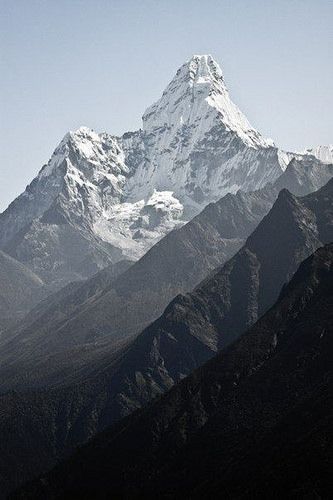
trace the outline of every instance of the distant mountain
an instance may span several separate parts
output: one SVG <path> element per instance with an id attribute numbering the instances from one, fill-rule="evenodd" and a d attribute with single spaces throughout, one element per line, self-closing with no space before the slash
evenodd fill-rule
<path id="1" fill-rule="evenodd" d="M 203 367 L 181 382 L 163 397 L 145 409 L 134 414 L 100 435 L 47 475 L 22 489 L 14 498 L 132 498 L 280 498 L 331 498 L 333 492 L 332 473 L 333 456 L 332 437 L 333 401 L 332 397 L 333 315 L 333 244 L 320 249 L 302 263 L 289 285 L 284 288 L 275 306 L 244 335 Z"/>
<path id="2" fill-rule="evenodd" d="M 284 170 L 291 157 L 302 157 L 298 154 L 290 154 L 280 151 L 253 129 L 245 117 L 231 100 L 220 68 L 210 55 L 194 56 L 179 69 L 159 100 L 144 113 L 142 130 L 116 137 L 105 133 L 98 134 L 86 127 L 67 133 L 48 162 L 22 194 L 0 216 L 0 248 L 29 267 L 44 280 L 58 288 L 71 281 L 88 277 L 107 265 L 127 258 L 137 259 L 173 228 L 180 226 L 197 214 L 209 203 L 216 201 L 229 192 L 236 193 L 239 188 L 246 191 L 262 188 L 267 182 L 273 182 Z"/>
<path id="3" fill-rule="evenodd" d="M 41 279 L 37 276 L 29 269 L 22 264 L 0 250 L 0 335 L 2 335 L 2 331 L 21 318 L 35 305 L 47 295 L 49 291 Z"/>
<path id="4" fill-rule="evenodd" d="M 299 161 L 293 160 L 285 171 L 275 182 L 258 191 L 245 193 L 240 191 L 236 195 L 228 194 L 217 202 L 209 205 L 197 216 L 185 226 L 171 232 L 126 271 L 109 280 L 110 268 L 106 270 L 104 279 L 103 271 L 83 284 L 72 285 L 59 292 L 31 313 L 20 326 L 9 332 L 0 343 L 1 364 L 0 369 L 1 389 L 41 386 L 62 383 L 64 379 L 68 380 L 68 372 L 75 374 L 74 366 L 78 363 L 83 370 L 82 363 L 95 365 L 96 359 L 95 355 L 103 357 L 134 334 L 138 333 L 161 314 L 170 300 L 180 293 L 184 293 L 192 289 L 214 269 L 223 264 L 234 255 L 272 206 L 280 190 L 287 187 L 296 194 L 303 195 L 316 189 L 333 176 L 333 166 L 323 164 L 311 157 Z M 43 377 L 39 377 L 42 369 Z"/>
<path id="5" fill-rule="evenodd" d="M 293 158 L 285 171 L 273 184 L 274 189 L 279 192 L 282 189 L 288 189 L 289 191 L 297 196 L 303 196 L 317 190 L 329 181 L 333 175 L 333 163 L 328 164 L 324 164 L 320 161 L 316 160 L 313 156 L 297 159 Z M 271 186 L 267 185 L 267 190 L 269 190 Z"/>
<path id="6" fill-rule="evenodd" d="M 18 481 L 13 471 L 20 471 L 20 478 L 26 479 L 54 464 L 56 460 L 106 427 L 144 405 L 170 388 L 237 338 L 275 303 L 283 286 L 293 275 L 301 261 L 323 244 L 333 240 L 333 179 L 320 190 L 299 199 L 285 190 L 281 191 L 274 205 L 237 254 L 198 286 L 192 293 L 177 296 L 158 319 L 149 326 L 132 342 L 118 350 L 103 351 L 103 361 L 96 364 L 88 373 L 79 367 L 76 381 L 57 388 L 21 393 L 10 392 L 2 395 L 0 401 L 3 411 L 0 417 L 0 430 L 7 437 L 0 449 L 4 467 L 7 472 L 3 474 L 3 490 Z M 47 365 L 40 364 L 38 371 L 40 379 L 48 376 Z M 16 450 L 15 457 L 9 458 L 12 448 Z M 8 376 L 3 371 L 0 377 L 5 380 Z M 13 426 L 17 430 L 13 435 L 9 431 Z M 31 454 L 31 436 L 35 452 Z M 22 457 L 29 456 L 28 464 Z"/>
<path id="7" fill-rule="evenodd" d="M 322 163 L 331 164 L 333 163 L 333 144 L 329 144 L 331 145 L 322 145 L 315 147 L 306 149 L 302 154 L 312 155 L 319 159 Z"/>

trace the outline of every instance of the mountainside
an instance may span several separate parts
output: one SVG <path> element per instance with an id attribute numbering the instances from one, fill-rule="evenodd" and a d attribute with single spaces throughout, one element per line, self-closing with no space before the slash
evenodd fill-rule
<path id="1" fill-rule="evenodd" d="M 197 214 L 210 202 L 216 201 L 228 192 L 235 193 L 239 189 L 246 191 L 257 189 L 274 180 L 281 174 L 291 156 L 280 151 L 251 127 L 247 120 L 230 99 L 221 70 L 211 56 L 195 56 L 180 68 L 160 99 L 143 114 L 143 129 L 117 138 L 106 133 L 98 134 L 86 127 L 66 134 L 49 161 L 23 193 L 0 216 L 0 248 L 31 268 L 34 272 L 56 287 L 93 274 L 99 269 L 124 258 L 137 259 L 171 229 L 181 225 Z"/>
<path id="2" fill-rule="evenodd" d="M 2 335 L 2 331 L 16 321 L 24 316 L 36 303 L 47 295 L 50 292 L 40 278 L 22 264 L 0 250 L 0 335 Z"/>
<path id="3" fill-rule="evenodd" d="M 250 236 L 241 250 L 221 268 L 201 283 L 192 293 L 177 296 L 168 306 L 160 318 L 145 329 L 135 340 L 123 356 L 116 368 L 116 374 L 112 372 L 112 389 L 109 393 L 113 403 L 108 411 L 117 418 L 144 404 L 150 399 L 169 388 L 214 354 L 233 341 L 260 317 L 274 302 L 277 298 L 282 286 L 291 278 L 301 261 L 323 244 L 333 241 L 333 182 L 332 180 L 320 190 L 303 198 L 296 198 L 285 190 L 281 191 L 277 200 L 268 214 Z"/>
<path id="4" fill-rule="evenodd" d="M 298 199 L 283 189 L 271 210 L 248 239 L 243 248 L 213 275 L 202 282 L 192 293 L 176 297 L 169 305 L 161 317 L 149 326 L 130 344 L 108 354 L 89 374 L 81 373 L 81 382 L 58 388 L 20 393 L 10 392 L 1 396 L 1 406 L 4 410 L 0 419 L 0 427 L 2 435 L 10 436 L 2 443 L 1 455 L 6 464 L 3 480 L 3 489 L 23 478 L 28 478 L 54 464 L 57 459 L 107 426 L 144 405 L 170 388 L 226 346 L 235 340 L 264 313 L 277 299 L 282 286 L 291 278 L 301 261 L 324 243 L 333 240 L 332 210 L 333 180 L 315 193 Z M 8 461 L 12 449 L 16 449 L 16 456 Z M 33 435 L 33 448 L 38 451 L 31 454 L 31 441 Z M 39 377 L 44 376 L 43 369 L 38 369 Z M 8 431 L 13 428 L 17 429 L 14 435 Z"/>
<path id="5" fill-rule="evenodd" d="M 333 491 L 331 471 L 333 460 L 332 426 L 333 406 L 332 391 L 333 249 L 332 244 L 319 249 L 301 265 L 289 285 L 284 288 L 275 306 L 244 335 L 215 358 L 180 383 L 163 397 L 143 410 L 135 413 L 99 436 L 47 475 L 22 489 L 14 498 L 213 498 L 217 496 L 232 498 L 330 498 Z"/>
<path id="6" fill-rule="evenodd" d="M 255 192 L 239 192 L 235 195 L 229 194 L 217 202 L 209 205 L 189 223 L 171 232 L 165 237 L 127 271 L 108 281 L 109 269 L 105 273 L 106 280 L 96 290 L 94 277 L 86 283 L 77 284 L 59 293 L 29 315 L 22 324 L 0 341 L 1 364 L 0 369 L 1 389 L 29 387 L 60 383 L 68 379 L 68 372 L 75 373 L 74 366 L 77 361 L 81 367 L 84 358 L 89 365 L 91 356 L 95 364 L 95 352 L 102 356 L 127 338 L 141 330 L 160 315 L 170 300 L 178 294 L 191 290 L 215 268 L 223 264 L 236 253 L 244 241 L 270 209 L 281 189 L 286 187 L 296 194 L 303 195 L 318 188 L 333 176 L 333 165 L 324 166 L 312 157 L 301 161 L 293 160 L 275 183 Z M 101 270 L 99 280 L 104 275 Z M 44 377 L 39 377 L 41 369 Z"/>

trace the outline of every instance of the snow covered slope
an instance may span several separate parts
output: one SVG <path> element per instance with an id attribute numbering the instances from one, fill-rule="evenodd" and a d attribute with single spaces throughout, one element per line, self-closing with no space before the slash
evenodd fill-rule
<path id="1" fill-rule="evenodd" d="M 246 118 L 231 100 L 220 68 L 210 55 L 195 55 L 179 69 L 159 100 L 143 114 L 143 129 L 117 137 L 104 133 L 99 134 L 86 127 L 67 133 L 48 162 L 22 194 L 0 216 L 0 247 L 29 266 L 47 281 L 52 281 L 55 273 L 61 282 L 88 275 L 107 264 L 125 258 L 138 258 L 169 231 L 190 219 L 210 203 L 230 192 L 255 190 L 276 179 L 286 167 L 291 155 L 278 150 L 271 141 L 264 139 L 249 123 Z"/>

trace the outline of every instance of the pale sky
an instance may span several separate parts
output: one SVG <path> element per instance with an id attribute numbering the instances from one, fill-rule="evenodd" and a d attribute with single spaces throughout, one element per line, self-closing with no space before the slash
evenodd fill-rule
<path id="1" fill-rule="evenodd" d="M 224 0 L 0 0 L 0 40 L 1 60 L 0 105 L 1 117 L 0 212 L 21 192 L 48 160 L 53 150 L 67 131 L 85 125 L 97 130 L 117 134 L 140 128 L 143 111 L 158 98 L 181 64 L 195 54 L 210 53 L 220 65 L 233 100 L 246 115 L 252 125 L 266 137 L 271 137 L 278 146 L 290 150 L 301 150 L 311 145 L 333 143 L 333 99 L 332 95 L 333 67 L 333 1 L 329 0 Z"/>

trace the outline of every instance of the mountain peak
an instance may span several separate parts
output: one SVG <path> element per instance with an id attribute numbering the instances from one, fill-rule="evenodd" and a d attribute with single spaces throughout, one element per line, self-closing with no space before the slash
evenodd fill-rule
<path id="1" fill-rule="evenodd" d="M 69 143 L 74 144 L 78 146 L 81 144 L 88 142 L 98 143 L 102 141 L 101 140 L 98 134 L 92 129 L 86 126 L 81 126 L 75 130 L 71 130 L 67 133 L 65 135 L 63 139 L 57 148 L 64 146 L 62 145 Z"/>
<path id="2" fill-rule="evenodd" d="M 185 127 L 197 126 L 200 121 L 200 131 L 210 133 L 215 124 L 228 132 L 235 133 L 246 145 L 256 149 L 260 147 L 268 148 L 272 143 L 264 139 L 250 124 L 245 116 L 231 100 L 223 76 L 221 68 L 211 55 L 193 55 L 191 59 L 182 65 L 163 93 L 160 99 L 147 109 L 143 116 L 143 130 L 148 133 L 154 133 L 158 131 L 174 129 L 174 136 Z"/>
<path id="3" fill-rule="evenodd" d="M 85 126 L 81 126 L 76 130 L 67 132 L 54 151 L 47 165 L 44 166 L 39 173 L 39 178 L 51 176 L 69 155 L 70 149 L 78 150 L 85 158 L 89 158 L 93 153 L 94 145 L 100 143 L 100 138 L 96 132 Z"/>
<path id="4" fill-rule="evenodd" d="M 77 130 L 73 131 L 70 131 L 69 134 L 73 137 L 87 137 L 92 138 L 95 140 L 99 140 L 99 137 L 97 133 L 92 129 L 86 126 L 80 126 Z"/>
<path id="5" fill-rule="evenodd" d="M 227 89 L 224 83 L 222 71 L 218 64 L 211 55 L 193 55 L 192 58 L 183 66 L 187 66 L 190 72 L 190 78 L 195 81 L 195 83 L 199 83 L 223 84 L 225 92 Z"/>

